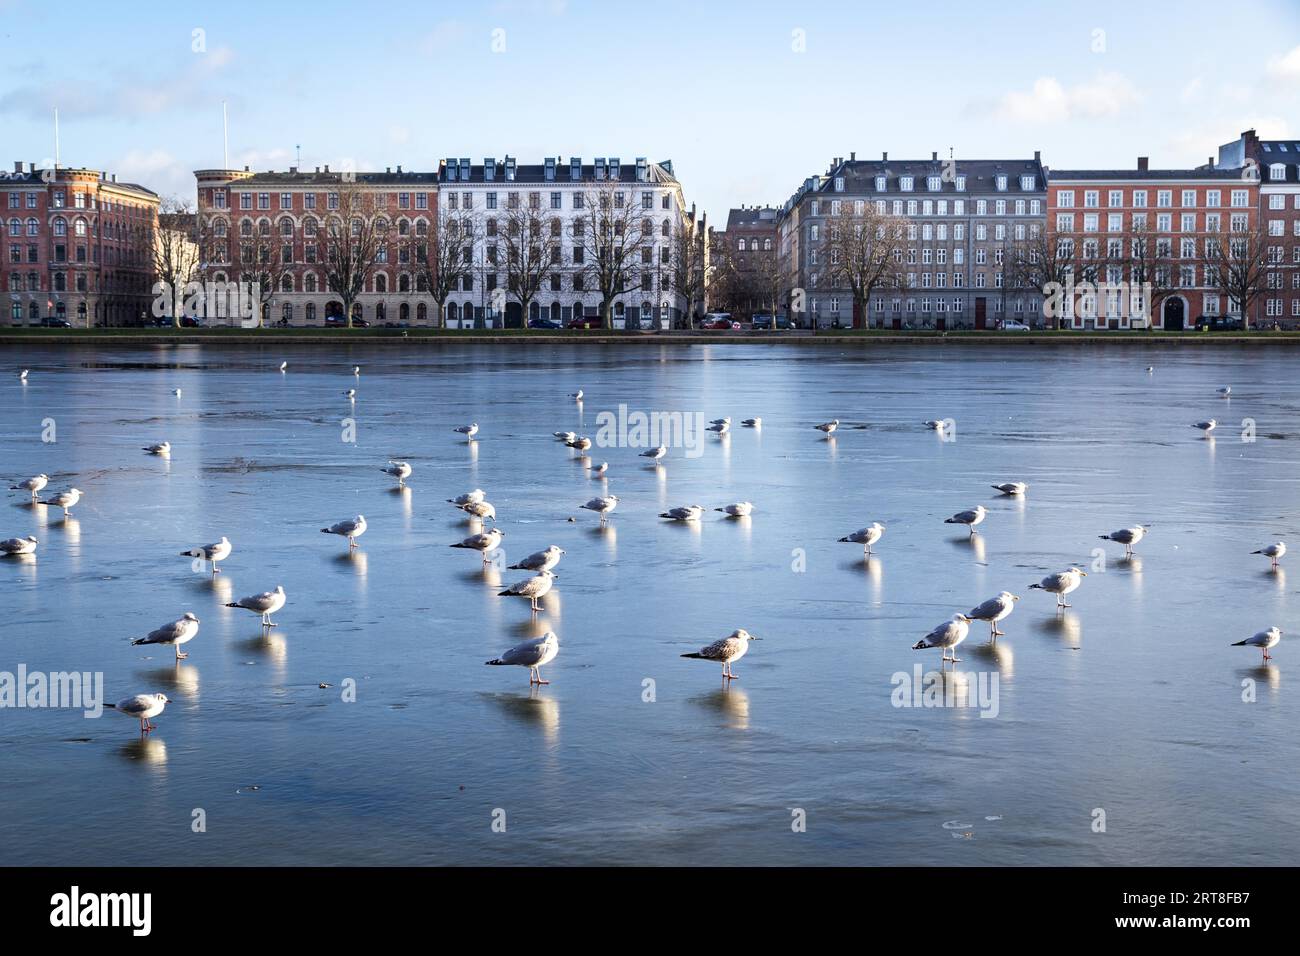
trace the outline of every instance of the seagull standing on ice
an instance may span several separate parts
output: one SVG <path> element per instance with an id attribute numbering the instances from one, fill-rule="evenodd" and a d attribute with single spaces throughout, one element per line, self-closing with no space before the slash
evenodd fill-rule
<path id="1" fill-rule="evenodd" d="M 181 618 L 157 628 L 146 636 L 132 641 L 132 646 L 147 645 L 169 645 L 175 647 L 175 656 L 178 661 L 186 658 L 189 654 L 180 652 L 179 647 L 197 637 L 200 621 L 192 612 L 186 612 Z"/>
<path id="2" fill-rule="evenodd" d="M 466 436 L 468 440 L 473 440 L 479 431 L 479 427 L 477 423 L 470 423 L 472 424 L 460 426 L 454 429 L 455 432 Z"/>
<path id="3" fill-rule="evenodd" d="M 1058 611 L 1072 606 L 1065 602 L 1065 596 L 1079 587 L 1087 574 L 1076 567 L 1070 567 L 1064 571 L 1049 575 L 1036 584 L 1031 584 L 1030 589 L 1041 589 L 1056 594 Z"/>
<path id="4" fill-rule="evenodd" d="M 710 424 L 707 428 L 707 430 L 720 435 L 726 435 L 730 429 L 730 423 L 726 421 L 720 421 Z"/>
<path id="5" fill-rule="evenodd" d="M 585 452 L 591 448 L 593 443 L 589 437 L 583 436 L 566 442 L 567 446 L 575 449 L 581 452 Z"/>
<path id="6" fill-rule="evenodd" d="M 343 520 L 321 530 L 321 532 L 347 537 L 349 550 L 357 547 L 356 540 L 367 531 L 367 522 L 363 515 L 358 515 L 354 518 Z"/>
<path id="7" fill-rule="evenodd" d="M 962 614 L 955 614 L 950 620 L 938 626 L 914 645 L 912 649 L 942 648 L 941 661 L 960 662 L 955 656 L 955 649 L 969 634 L 970 617 Z M 952 650 L 952 656 L 948 655 Z"/>
<path id="8" fill-rule="evenodd" d="M 1217 421 L 1213 419 L 1200 421 L 1191 426 L 1203 431 L 1208 436 L 1217 426 Z"/>
<path id="9" fill-rule="evenodd" d="M 361 369 L 359 365 L 353 367 L 352 371 L 353 377 L 359 377 Z"/>
<path id="10" fill-rule="evenodd" d="M 561 558 L 566 552 L 556 545 L 550 545 L 546 549 L 530 554 L 514 564 L 507 566 L 511 570 L 529 570 L 537 572 L 549 572 L 558 564 Z"/>
<path id="11" fill-rule="evenodd" d="M 21 382 L 26 382 L 28 378 L 29 370 L 27 369 L 22 369 L 19 374 L 19 378 Z"/>
<path id="12" fill-rule="evenodd" d="M 284 372 L 287 370 L 287 361 L 282 361 L 279 367 L 279 371 Z"/>
<path id="13" fill-rule="evenodd" d="M 1230 386 L 1225 386 L 1217 389 L 1217 393 L 1221 396 L 1226 398 L 1230 396 L 1232 390 Z"/>
<path id="14" fill-rule="evenodd" d="M 729 635 L 704 647 L 700 651 L 680 655 L 684 658 L 708 660 L 722 663 L 722 677 L 727 680 L 739 679 L 731 669 L 732 663 L 745 655 L 752 640 L 760 640 L 743 629 L 738 628 Z"/>
<path id="15" fill-rule="evenodd" d="M 211 563 L 213 576 L 221 572 L 217 563 L 226 559 L 230 554 L 232 550 L 231 542 L 224 535 L 218 542 L 202 546 L 198 546 L 179 553 L 183 556 L 189 556 Z"/>
<path id="16" fill-rule="evenodd" d="M 353 402 L 355 401 L 356 393 L 356 388 L 349 388 L 343 392 L 343 395 Z"/>
<path id="17" fill-rule="evenodd" d="M 145 733 L 157 729 L 150 719 L 161 714 L 169 700 L 164 694 L 142 694 L 121 700 L 115 704 L 105 704 L 107 708 L 115 710 L 127 716 L 139 719 L 141 732 Z"/>
<path id="18" fill-rule="evenodd" d="M 659 517 L 681 522 L 698 521 L 701 517 L 704 510 L 702 506 L 696 505 L 685 506 L 672 508 L 665 512 L 660 514 Z"/>
<path id="19" fill-rule="evenodd" d="M 837 419 L 828 422 L 815 425 L 815 429 L 823 432 L 828 436 L 835 432 L 839 425 L 839 420 Z"/>
<path id="20" fill-rule="evenodd" d="M 990 638 L 1005 634 L 997 627 L 997 623 L 1010 615 L 1014 609 L 1015 603 L 1020 598 L 1006 591 L 1002 591 L 996 596 L 982 603 L 967 613 L 967 617 L 973 620 L 987 621 L 990 625 Z"/>
<path id="21" fill-rule="evenodd" d="M 616 508 L 619 500 L 617 496 L 610 495 L 595 497 L 579 507 L 583 509 L 595 511 L 600 514 L 600 521 L 602 524 L 606 522 L 608 514 Z"/>
<path id="22" fill-rule="evenodd" d="M 1024 495 L 1029 487 L 1027 483 L 1019 481 L 1005 482 L 990 486 L 1007 496 L 1017 496 Z"/>
<path id="23" fill-rule="evenodd" d="M 530 599 L 531 609 L 535 613 L 541 610 L 538 600 L 549 592 L 554 584 L 555 576 L 549 571 L 541 571 L 534 576 L 516 583 L 499 592 L 497 596 L 522 596 Z"/>
<path id="24" fill-rule="evenodd" d="M 541 678 L 539 668 L 553 660 L 558 654 L 558 639 L 554 632 L 548 631 L 544 636 L 526 641 L 512 647 L 495 659 L 484 662 L 488 665 L 511 665 L 524 666 L 529 669 L 530 686 L 534 684 L 550 684 L 547 680 Z"/>
<path id="25" fill-rule="evenodd" d="M 576 433 L 569 431 L 558 431 L 553 433 L 553 435 L 557 440 L 567 444 L 575 441 L 577 437 Z"/>
<path id="26" fill-rule="evenodd" d="M 974 508 L 960 512 L 945 520 L 945 523 L 960 524 L 968 526 L 971 535 L 975 535 L 975 526 L 981 523 L 985 518 L 988 511 L 980 504 Z"/>
<path id="27" fill-rule="evenodd" d="M 752 513 L 753 507 L 752 503 L 747 501 L 742 501 L 713 509 L 716 511 L 724 513 L 729 517 L 747 517 Z"/>
<path id="28" fill-rule="evenodd" d="M 493 505 L 485 500 L 469 502 L 462 506 L 462 510 L 472 517 L 481 520 L 489 520 L 495 523 L 496 519 L 496 513 Z"/>
<path id="29" fill-rule="evenodd" d="M 762 419 L 758 417 L 743 420 L 741 425 L 748 427 L 761 427 Z"/>
<path id="30" fill-rule="evenodd" d="M 475 489 L 462 494 L 452 499 L 447 499 L 447 502 L 452 504 L 459 508 L 472 502 L 482 502 L 485 498 L 485 492 L 481 489 Z"/>
<path id="31" fill-rule="evenodd" d="M 488 554 L 498 548 L 505 533 L 495 528 L 488 531 L 469 536 L 458 543 L 454 543 L 449 547 L 477 550 L 482 554 L 482 558 L 484 565 L 489 562 Z"/>
<path id="32" fill-rule="evenodd" d="M 608 462 L 603 462 L 599 465 L 591 469 L 591 477 L 598 479 L 606 477 L 608 466 Z"/>
<path id="33" fill-rule="evenodd" d="M 843 543 L 855 543 L 864 545 L 864 554 L 872 554 L 871 547 L 881 539 L 886 529 L 884 525 L 875 521 L 872 525 L 858 530 L 837 540 Z"/>
<path id="34" fill-rule="evenodd" d="M 648 458 L 657 461 L 661 459 L 666 455 L 668 450 L 666 446 L 657 446 L 657 447 L 641 452 L 640 457 Z"/>
<path id="35" fill-rule="evenodd" d="M 72 488 L 67 491 L 58 493 L 38 503 L 48 506 L 57 507 L 62 509 L 65 517 L 71 516 L 71 508 L 76 506 L 81 497 L 82 493 L 79 489 Z"/>
<path id="36" fill-rule="evenodd" d="M 574 401 L 580 403 L 583 401 L 583 391 L 579 389 L 576 393 L 571 393 L 568 397 Z"/>
<path id="37" fill-rule="evenodd" d="M 163 442 L 149 446 L 143 446 L 141 450 L 145 450 L 149 454 L 161 457 L 170 457 L 171 447 L 168 441 Z"/>
<path id="38" fill-rule="evenodd" d="M 939 431 L 943 431 L 946 427 L 946 422 L 943 420 L 928 420 L 922 423 L 926 427 L 932 430 Z"/>
<path id="39" fill-rule="evenodd" d="M 1270 558 L 1272 570 L 1279 568 L 1279 560 L 1286 554 L 1287 550 L 1286 544 L 1280 541 L 1255 551 L 1251 554 L 1263 555 Z"/>
<path id="40" fill-rule="evenodd" d="M 404 485 L 405 479 L 411 475 L 412 471 L 411 465 L 407 461 L 393 460 L 389 460 L 389 465 L 381 470 L 386 474 L 396 478 L 399 486 Z"/>
<path id="41" fill-rule="evenodd" d="M 1274 626 L 1266 630 L 1259 632 L 1244 640 L 1233 644 L 1230 646 L 1253 646 L 1261 648 L 1262 654 L 1262 660 L 1268 660 L 1272 657 L 1267 651 L 1279 643 L 1283 632 L 1278 627 Z"/>
<path id="42" fill-rule="evenodd" d="M 33 536 L 22 538 L 13 538 L 0 541 L 0 556 L 11 556 L 31 554 L 35 553 L 39 541 Z"/>
<path id="43" fill-rule="evenodd" d="M 269 628 L 278 626 L 271 621 L 270 616 L 278 611 L 285 605 L 286 597 L 283 586 L 277 586 L 274 590 L 255 595 L 244 597 L 238 601 L 226 603 L 225 607 L 246 609 L 261 614 L 261 622 L 264 628 Z"/>
<path id="44" fill-rule="evenodd" d="M 1124 545 L 1126 557 L 1134 554 L 1134 548 L 1145 536 L 1149 529 L 1145 526 L 1136 525 L 1129 528 L 1124 528 L 1108 534 L 1099 535 L 1100 539 L 1113 541 Z"/>
<path id="45" fill-rule="evenodd" d="M 48 483 L 49 479 L 47 475 L 43 473 L 27 479 L 13 486 L 10 486 L 10 490 L 22 490 L 30 492 L 32 501 L 36 502 L 40 491 L 44 489 Z"/>

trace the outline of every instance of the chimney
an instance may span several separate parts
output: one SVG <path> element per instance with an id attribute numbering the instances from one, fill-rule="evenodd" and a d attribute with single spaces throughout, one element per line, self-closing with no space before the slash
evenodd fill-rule
<path id="1" fill-rule="evenodd" d="M 1041 150 L 1035 150 L 1034 155 L 1034 161 L 1041 164 Z"/>
<path id="2" fill-rule="evenodd" d="M 117 178 L 115 173 L 113 174 L 112 175 L 111 180 L 114 184 L 115 183 L 117 182 Z"/>
<path id="3" fill-rule="evenodd" d="M 290 167 L 289 170 L 290 174 L 296 175 L 298 172 L 298 167 L 294 166 L 296 167 Z"/>
<path id="4" fill-rule="evenodd" d="M 400 163 L 397 167 L 397 172 L 400 176 L 403 172 L 401 164 L 400 166 Z"/>
<path id="5" fill-rule="evenodd" d="M 328 174 L 330 173 L 330 169 L 328 164 L 325 164 L 323 168 L 325 173 Z M 247 167 L 244 168 L 247 170 Z"/>
<path id="6" fill-rule="evenodd" d="M 1137 160 L 1137 169 L 1140 171 L 1148 171 L 1149 165 L 1148 157 L 1143 156 L 1139 156 Z"/>
<path id="7" fill-rule="evenodd" d="M 315 173 L 318 174 L 321 172 L 321 168 L 319 165 L 315 167 Z"/>
<path id="8" fill-rule="evenodd" d="M 851 150 L 850 155 L 850 162 L 854 162 L 856 159 L 856 152 Z"/>
<path id="9" fill-rule="evenodd" d="M 21 173 L 23 170 L 23 165 L 22 161 L 14 161 L 14 173 Z"/>
<path id="10" fill-rule="evenodd" d="M 391 174 L 392 170 L 392 168 L 390 167 L 386 167 L 386 173 Z"/>
<path id="11" fill-rule="evenodd" d="M 887 162 L 888 158 L 888 153 L 886 152 L 882 152 L 882 162 Z"/>
<path id="12" fill-rule="evenodd" d="M 1209 156 L 1207 162 L 1207 166 L 1212 169 L 1215 165 L 1215 156 Z"/>
<path id="13" fill-rule="evenodd" d="M 938 157 L 937 151 L 932 151 L 932 162 L 933 162 L 937 161 Z"/>

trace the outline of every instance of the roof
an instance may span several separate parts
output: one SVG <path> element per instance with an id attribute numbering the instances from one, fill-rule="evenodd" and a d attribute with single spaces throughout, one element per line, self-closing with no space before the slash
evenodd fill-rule
<path id="1" fill-rule="evenodd" d="M 66 173 L 93 174 L 93 178 L 85 178 L 85 185 L 89 186 L 93 182 L 98 188 L 137 193 L 147 198 L 159 199 L 159 194 L 140 184 L 107 178 L 101 171 L 84 168 L 60 167 L 54 169 L 42 168 L 33 168 L 26 172 L 0 172 L 0 187 L 33 185 L 46 186 L 72 182 L 59 174 Z"/>
<path id="2" fill-rule="evenodd" d="M 482 163 L 473 163 L 468 159 L 450 158 L 439 163 L 440 183 L 501 184 L 519 183 L 534 184 L 610 181 L 609 176 L 614 158 L 597 158 L 596 162 L 584 164 L 575 156 L 566 161 L 563 157 L 549 158 L 541 164 L 518 164 L 510 157 L 500 160 L 488 158 Z M 654 185 L 671 185 L 677 183 L 670 160 L 651 162 L 639 158 L 633 162 L 619 162 L 617 181 L 634 185 L 639 182 Z M 571 170 L 576 159 L 581 177 L 574 181 Z M 638 165 L 643 163 L 647 174 L 644 180 L 638 180 Z M 506 179 L 507 166 L 514 163 L 514 179 Z M 485 169 L 492 163 L 494 175 L 492 179 L 486 178 Z M 553 179 L 547 179 L 546 170 L 553 167 Z M 598 179 L 596 172 L 598 167 L 602 169 L 603 176 Z"/>
<path id="3" fill-rule="evenodd" d="M 1029 175 L 1035 176 L 1034 191 L 1042 191 L 1045 187 L 1045 172 L 1039 160 L 1033 158 L 976 160 L 970 159 L 939 159 L 936 154 L 929 160 L 895 160 L 884 158 L 880 160 L 844 160 L 833 166 L 817 190 L 823 192 L 834 191 L 834 180 L 842 176 L 846 179 L 844 193 L 876 193 L 875 180 L 882 175 L 886 177 L 886 192 L 899 192 L 897 180 L 908 175 L 921 184 L 930 176 L 943 176 L 938 192 L 957 192 L 953 174 L 944 177 L 945 171 L 955 168 L 955 176 L 965 177 L 965 188 L 961 194 L 996 192 L 996 176 L 1004 175 L 1009 179 L 1007 193 L 1025 192 L 1019 188 L 1019 177 Z M 915 189 L 917 193 L 928 193 L 929 189 Z"/>
<path id="4" fill-rule="evenodd" d="M 1130 169 L 1108 170 L 1049 170 L 1048 177 L 1050 182 L 1067 181 L 1171 181 L 1208 180 L 1225 181 L 1234 180 L 1244 182 L 1240 168 L 1224 169 L 1196 168 L 1198 169 L 1164 169 L 1152 170 Z"/>
<path id="5" fill-rule="evenodd" d="M 780 210 L 774 207 L 766 207 L 750 206 L 730 209 L 726 227 L 728 231 L 737 228 L 766 229 L 775 229 Z"/>
<path id="6" fill-rule="evenodd" d="M 346 181 L 366 185 L 417 186 L 436 186 L 438 179 L 437 172 L 385 171 L 381 172 L 319 171 L 309 172 L 291 169 L 283 172 L 269 171 L 258 172 L 236 179 L 229 183 L 231 189 L 236 190 L 263 185 L 268 186 L 338 186 Z"/>

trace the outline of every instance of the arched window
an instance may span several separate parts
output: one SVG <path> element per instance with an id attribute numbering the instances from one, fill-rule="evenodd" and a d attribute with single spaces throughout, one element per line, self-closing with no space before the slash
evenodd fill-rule
<path id="1" fill-rule="evenodd" d="M 292 274 L 285 274 L 282 278 L 280 284 L 280 291 L 283 292 L 290 293 L 294 291 L 294 282 Z"/>
<path id="2" fill-rule="evenodd" d="M 670 225 L 668 220 L 664 220 L 661 226 L 661 236 L 667 239 L 670 235 Z"/>
<path id="3" fill-rule="evenodd" d="M 60 292 L 66 291 L 66 274 L 61 272 L 55 272 L 53 278 L 53 291 Z"/>
<path id="4" fill-rule="evenodd" d="M 282 307 L 282 319 L 285 324 L 291 324 L 293 319 L 293 304 L 289 302 L 285 302 Z"/>
<path id="5" fill-rule="evenodd" d="M 398 235 L 404 237 L 410 235 L 410 225 L 409 221 L 405 219 L 401 219 L 398 223 Z"/>
<path id="6" fill-rule="evenodd" d="M 74 234 L 78 237 L 85 237 L 87 234 L 87 225 L 86 220 L 79 218 L 74 221 Z"/>
<path id="7" fill-rule="evenodd" d="M 385 321 L 386 315 L 386 308 L 384 302 L 381 301 L 376 303 L 375 312 L 375 321 L 377 324 Z"/>
<path id="8" fill-rule="evenodd" d="M 30 237 L 36 237 L 39 233 L 39 221 L 35 218 L 28 218 L 26 222 L 27 226 L 27 235 Z"/>
<path id="9" fill-rule="evenodd" d="M 375 293 L 387 293 L 387 276 L 383 273 L 379 273 L 375 275 L 374 284 Z"/>
<path id="10" fill-rule="evenodd" d="M 316 303 L 310 302 L 305 305 L 305 319 L 308 324 L 314 324 L 317 314 L 317 310 Z"/>
<path id="11" fill-rule="evenodd" d="M 743 252 L 746 251 L 746 240 L 742 238 L 738 241 L 738 245 L 737 247 L 739 252 Z"/>
<path id="12" fill-rule="evenodd" d="M 227 224 L 225 220 L 219 219 L 214 221 L 213 227 L 215 237 L 220 238 L 225 238 L 227 235 Z"/>
<path id="13" fill-rule="evenodd" d="M 447 305 L 447 320 L 450 322 L 455 322 L 459 321 L 460 313 L 459 306 L 453 302 Z"/>
<path id="14" fill-rule="evenodd" d="M 292 219 L 288 217 L 283 217 L 280 221 L 280 233 L 283 238 L 291 238 L 294 232 Z"/>
<path id="15" fill-rule="evenodd" d="M 252 237 L 253 233 L 253 225 L 250 219 L 243 219 L 240 224 L 240 233 L 241 237 Z"/>
<path id="16" fill-rule="evenodd" d="M 409 303 L 404 302 L 400 304 L 399 313 L 399 320 L 404 323 L 409 323 L 410 317 L 410 308 Z"/>
<path id="17" fill-rule="evenodd" d="M 772 247 L 772 242 L 770 238 L 766 238 L 768 239 L 764 239 L 763 247 L 764 251 L 771 251 Z"/>
<path id="18" fill-rule="evenodd" d="M 417 304 L 416 315 L 417 323 L 422 324 L 427 323 L 427 319 L 428 311 L 426 303 L 421 302 Z"/>
<path id="19" fill-rule="evenodd" d="M 269 219 L 262 218 L 258 223 L 258 234 L 263 237 L 268 237 L 272 234 L 271 223 Z"/>
<path id="20" fill-rule="evenodd" d="M 428 236 L 428 222 L 423 219 L 416 220 L 416 235 L 420 237 Z"/>
<path id="21" fill-rule="evenodd" d="M 399 276 L 398 283 L 398 291 L 405 293 L 410 292 L 410 276 L 404 273 Z"/>
<path id="22" fill-rule="evenodd" d="M 67 235 L 67 227 L 66 220 L 61 217 L 56 217 L 53 222 L 53 234 L 57 237 L 62 237 Z"/>
<path id="23" fill-rule="evenodd" d="M 304 278 L 304 291 L 311 293 L 315 293 L 317 290 L 317 277 L 315 273 L 308 273 Z"/>
<path id="24" fill-rule="evenodd" d="M 312 217 L 307 217 L 304 221 L 303 225 L 304 235 L 308 237 L 315 237 L 317 233 L 317 221 Z"/>

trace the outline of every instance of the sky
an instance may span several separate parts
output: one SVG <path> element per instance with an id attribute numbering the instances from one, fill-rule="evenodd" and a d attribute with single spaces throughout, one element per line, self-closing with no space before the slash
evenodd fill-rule
<path id="1" fill-rule="evenodd" d="M 686 196 L 721 227 L 731 206 L 783 203 L 805 177 L 823 172 L 835 156 L 897 157 L 1015 158 L 1042 151 L 1044 163 L 1059 168 L 1129 168 L 1144 154 L 1155 168 L 1196 166 L 1251 126 L 1265 137 L 1300 137 L 1300 2 L 1293 0 L 1126 2 L 857 2 L 497 0 L 362 3 L 230 0 L 222 4 L 137 0 L 110 8 L 80 0 L 55 4 L 0 0 L 0 171 L 18 160 L 48 164 L 54 157 L 53 110 L 59 109 L 61 163 L 111 171 L 167 196 L 194 197 L 193 170 L 223 164 L 222 102 L 228 107 L 230 164 L 260 170 L 302 167 L 435 169 L 440 156 L 515 156 L 522 164 L 554 156 L 671 159 Z"/>

